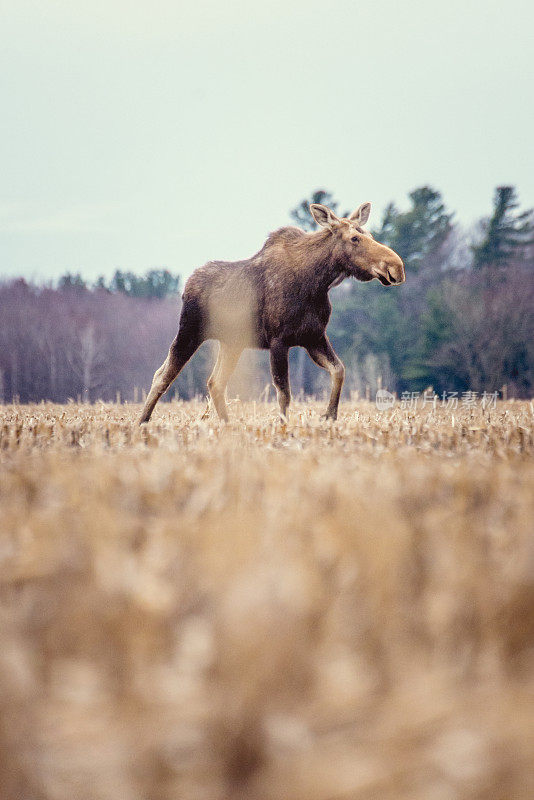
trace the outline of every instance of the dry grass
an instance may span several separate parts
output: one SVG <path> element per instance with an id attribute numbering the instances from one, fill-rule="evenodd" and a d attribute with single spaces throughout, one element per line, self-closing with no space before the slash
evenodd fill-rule
<path id="1" fill-rule="evenodd" d="M 136 428 L 137 406 L 0 406 L 0 797 L 11 800 L 375 800 L 530 800 L 534 795 L 534 467 L 533 408 L 529 402 L 500 403 L 497 407 L 378 412 L 370 403 L 344 404 L 337 425 L 321 422 L 319 404 L 296 404 L 288 425 L 277 423 L 274 406 L 233 403 L 230 426 L 200 420 L 200 404 L 160 404 L 149 427 Z"/>

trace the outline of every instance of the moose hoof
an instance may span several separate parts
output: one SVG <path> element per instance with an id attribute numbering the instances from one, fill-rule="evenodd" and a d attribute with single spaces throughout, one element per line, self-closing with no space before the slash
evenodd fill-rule
<path id="1" fill-rule="evenodd" d="M 337 419 L 337 411 L 332 411 L 330 412 L 328 411 L 321 415 L 321 419 L 327 421 L 336 421 Z"/>

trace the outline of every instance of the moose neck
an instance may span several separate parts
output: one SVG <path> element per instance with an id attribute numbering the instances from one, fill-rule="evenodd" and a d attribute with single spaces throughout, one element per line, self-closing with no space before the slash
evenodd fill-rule
<path id="1" fill-rule="evenodd" d="M 306 238 L 306 257 L 310 286 L 314 292 L 319 294 L 326 293 L 333 285 L 337 285 L 348 276 L 345 265 L 337 248 L 332 246 L 332 234 L 326 229 L 310 234 Z"/>

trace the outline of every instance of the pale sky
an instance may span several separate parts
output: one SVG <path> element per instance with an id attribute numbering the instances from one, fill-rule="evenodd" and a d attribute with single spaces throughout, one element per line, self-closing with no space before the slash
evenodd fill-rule
<path id="1" fill-rule="evenodd" d="M 531 1 L 431 0 L 355 2 L 351 0 L 238 0 L 182 2 L 178 0 L 0 0 L 0 102 L 0 276 L 20 275 L 37 280 L 55 279 L 65 271 L 79 271 L 90 280 L 119 268 L 142 272 L 162 265 L 185 276 L 206 260 L 247 258 L 261 246 L 268 231 L 289 222 L 288 210 L 315 188 L 330 188 L 345 209 L 372 200 L 374 225 L 388 200 L 405 205 L 407 191 L 426 182 L 441 190 L 460 221 L 467 225 L 490 209 L 494 186 L 505 183 L 516 184 L 524 207 L 534 206 L 534 112 L 533 108 L 534 6 Z"/>

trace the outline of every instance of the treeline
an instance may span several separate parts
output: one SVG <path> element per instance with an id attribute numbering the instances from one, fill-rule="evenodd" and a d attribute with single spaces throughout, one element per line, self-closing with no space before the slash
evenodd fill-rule
<path id="1" fill-rule="evenodd" d="M 179 313 L 179 278 L 163 270 L 154 270 L 141 277 L 117 272 L 108 286 L 101 278 L 95 285 L 89 285 L 78 275 L 64 275 L 56 287 L 34 286 L 21 279 L 0 284 L 0 400 L 27 402 L 43 399 L 64 402 L 70 398 L 91 401 L 101 399 L 141 400 L 143 391 L 149 386 L 155 369 L 162 361 L 177 330 Z M 205 381 L 209 358 L 205 348 L 177 381 L 175 390 L 183 397 L 193 397 Z"/>
<path id="2" fill-rule="evenodd" d="M 520 211 L 514 187 L 497 187 L 492 212 L 471 231 L 461 230 L 439 192 L 427 186 L 411 191 L 406 211 L 390 203 L 373 235 L 399 252 L 406 264 L 407 282 L 401 286 L 386 289 L 375 282 L 366 285 L 349 280 L 331 292 L 334 307 L 328 333 L 347 368 L 346 392 L 372 393 L 381 385 L 399 393 L 425 390 L 430 384 L 436 392 L 495 391 L 506 385 L 510 396 L 525 397 L 534 395 L 534 218 L 531 211 Z M 0 283 L 0 400 L 37 401 L 44 398 L 60 402 L 72 399 L 141 400 L 177 329 L 180 307 L 180 278 L 166 270 L 151 270 L 142 276 L 118 270 L 109 282 L 101 277 L 91 286 L 78 274 L 65 274 L 55 286 L 35 286 L 20 279 Z M 213 348 L 207 343 L 189 363 L 168 394 L 188 399 L 205 392 L 205 384 L 213 359 Z M 326 376 L 311 362 L 303 350 L 295 349 L 291 355 L 291 381 L 294 394 L 321 394 L 329 384 Z M 270 382 L 266 354 L 247 355 L 246 379 L 234 385 L 241 394 L 255 395 Z M 343 215 L 331 194 L 320 189 L 290 212 L 294 222 L 311 231 L 315 224 L 308 211 L 308 202 L 323 202 Z"/>
<path id="3" fill-rule="evenodd" d="M 180 285 L 180 276 L 174 275 L 167 269 L 152 269 L 142 276 L 129 271 L 116 270 L 111 280 L 107 283 L 104 276 L 100 276 L 94 284 L 92 288 L 105 290 L 111 293 L 118 293 L 137 298 L 155 298 L 162 299 L 178 293 Z M 67 273 L 59 279 L 58 289 L 87 289 L 92 287 L 84 280 L 80 273 L 73 274 Z"/>

